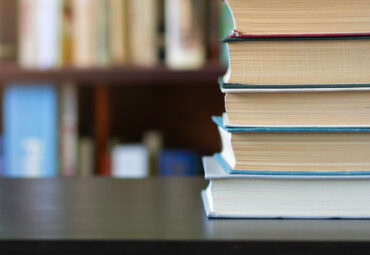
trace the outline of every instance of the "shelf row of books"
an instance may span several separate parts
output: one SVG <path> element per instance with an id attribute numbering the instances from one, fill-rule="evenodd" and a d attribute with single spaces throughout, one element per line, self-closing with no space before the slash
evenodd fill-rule
<path id="1" fill-rule="evenodd" d="M 199 68 L 205 63 L 207 56 L 207 11 L 210 7 L 209 1 L 174 0 L 18 0 L 1 0 L 0 21 L 0 60 L 17 60 L 22 67 L 45 69 L 69 66 L 81 68 L 118 66 L 127 65 L 152 66 L 164 62 L 170 67 L 175 69 L 194 68 Z"/>
<path id="2" fill-rule="evenodd" d="M 208 217 L 266 218 L 370 218 L 370 71 L 370 1 L 323 1 L 319 0 L 279 1 L 262 0 L 256 1 L 226 0 L 234 19 L 234 29 L 224 41 L 229 50 L 229 71 L 220 81 L 220 87 L 225 96 L 225 112 L 223 116 L 213 117 L 221 137 L 222 151 L 210 157 L 204 157 L 205 178 L 211 182 L 202 195 Z"/>
<path id="3" fill-rule="evenodd" d="M 50 84 L 41 84 L 32 86 L 28 84 L 10 84 L 4 88 L 2 99 L 2 137 L 0 145 L 0 176 L 11 177 L 26 177 L 87 176 L 102 175 L 101 168 L 96 164 L 97 152 L 94 134 L 88 135 L 80 133 L 79 128 L 78 91 L 76 86 L 71 83 L 65 83 L 57 88 Z M 107 147 L 103 153 L 108 158 L 109 168 L 104 174 L 110 176 L 124 178 L 140 178 L 152 175 L 169 176 L 199 175 L 200 167 L 200 158 L 196 152 L 191 150 L 169 148 L 165 146 L 165 135 L 158 131 L 152 131 L 143 134 L 142 141 L 125 140 L 125 134 L 118 138 L 109 138 Z"/>

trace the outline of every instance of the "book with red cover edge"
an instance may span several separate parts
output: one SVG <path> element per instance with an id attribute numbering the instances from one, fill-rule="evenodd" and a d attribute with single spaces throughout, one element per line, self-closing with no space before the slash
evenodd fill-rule
<path id="1" fill-rule="evenodd" d="M 365 37 L 370 36 L 370 32 L 356 33 L 320 33 L 310 34 L 306 33 L 300 34 L 244 34 L 236 30 L 233 30 L 232 35 L 231 33 L 227 39 L 235 38 L 243 38 L 247 39 L 252 38 L 315 38 L 338 37 L 342 38 L 347 37 Z"/>

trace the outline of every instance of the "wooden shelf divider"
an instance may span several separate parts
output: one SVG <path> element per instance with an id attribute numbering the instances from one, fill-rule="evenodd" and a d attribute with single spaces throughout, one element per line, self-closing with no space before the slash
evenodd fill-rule
<path id="1" fill-rule="evenodd" d="M 59 69 L 45 70 L 35 70 L 23 69 L 14 64 L 0 64 L 0 83 L 13 82 L 54 82 L 73 81 L 77 83 L 90 83 L 93 85 L 110 83 L 120 85 L 142 85 L 159 84 L 161 83 L 174 85 L 179 84 L 189 84 L 200 85 L 209 82 L 215 81 L 217 78 L 225 73 L 225 68 L 218 63 L 209 63 L 202 68 L 193 70 L 173 70 L 163 65 L 159 65 L 154 67 L 136 67 L 132 66 L 104 68 L 94 68 L 82 69 L 70 67 L 64 67 Z"/>

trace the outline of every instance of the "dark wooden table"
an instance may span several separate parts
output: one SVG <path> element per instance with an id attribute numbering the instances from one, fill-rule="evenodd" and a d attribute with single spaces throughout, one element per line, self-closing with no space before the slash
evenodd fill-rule
<path id="1" fill-rule="evenodd" d="M 138 180 L 125 180 L 106 178 L 56 178 L 54 179 L 0 179 L 0 254 L 15 254 L 19 253 L 30 254 L 120 254 L 130 252 L 135 254 L 159 252 L 161 254 L 187 252 L 193 254 L 230 254 L 244 252 L 251 254 L 287 254 L 312 253 L 332 254 L 343 253 L 354 254 L 370 252 L 370 221 L 360 220 L 210 220 L 205 216 L 199 192 L 208 184 L 201 178 L 154 178 Z"/>

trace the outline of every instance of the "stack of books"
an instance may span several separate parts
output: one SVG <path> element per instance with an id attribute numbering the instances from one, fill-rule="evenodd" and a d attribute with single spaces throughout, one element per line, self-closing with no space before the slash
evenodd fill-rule
<path id="1" fill-rule="evenodd" d="M 213 119 L 219 130 L 223 148 L 221 152 L 210 157 L 204 157 L 205 178 L 210 181 L 208 188 L 201 193 L 208 217 L 307 218 L 370 218 L 370 40 L 370 1 L 336 1 L 306 0 L 291 1 L 261 0 L 257 1 L 227 0 L 234 20 L 235 30 L 224 42 L 229 48 L 229 70 L 220 82 L 221 89 L 225 94 L 226 113 Z"/>

